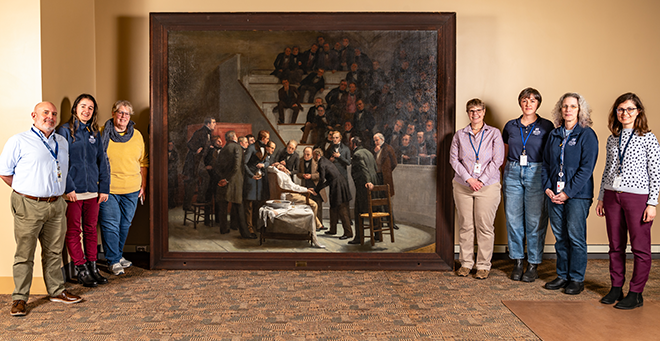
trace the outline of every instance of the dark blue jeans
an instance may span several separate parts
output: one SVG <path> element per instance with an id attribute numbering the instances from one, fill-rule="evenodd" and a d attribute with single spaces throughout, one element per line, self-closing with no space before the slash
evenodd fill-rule
<path id="1" fill-rule="evenodd" d="M 123 248 L 136 210 L 139 191 L 126 194 L 110 194 L 107 201 L 100 204 L 99 215 L 99 220 L 101 225 L 102 239 L 102 243 L 108 264 L 111 265 L 119 262 L 123 255 Z"/>
<path id="2" fill-rule="evenodd" d="M 549 217 L 553 233 L 556 239 L 555 248 L 557 260 L 556 261 L 556 268 L 557 276 L 563 279 L 579 282 L 583 282 L 587 264 L 586 222 L 593 199 L 569 199 L 563 204 L 555 204 L 547 199 Z"/>

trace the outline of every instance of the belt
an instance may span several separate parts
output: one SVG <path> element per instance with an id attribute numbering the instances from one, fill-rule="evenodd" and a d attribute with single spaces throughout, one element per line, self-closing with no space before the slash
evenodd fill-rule
<path id="1" fill-rule="evenodd" d="M 20 193 L 14 190 L 14 192 L 20 195 L 29 199 L 34 200 L 40 202 L 40 201 L 51 202 L 58 200 L 60 197 L 61 196 L 45 197 L 36 197 Z"/>

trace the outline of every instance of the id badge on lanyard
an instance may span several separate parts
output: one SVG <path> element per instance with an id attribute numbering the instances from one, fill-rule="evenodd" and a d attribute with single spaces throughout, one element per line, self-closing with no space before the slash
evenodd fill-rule
<path id="1" fill-rule="evenodd" d="M 531 126 L 530 131 L 526 138 L 525 139 L 522 127 L 520 127 L 520 131 L 522 143 L 522 152 L 520 156 L 519 161 L 520 166 L 528 166 L 528 159 L 526 153 L 526 144 L 533 131 L 536 124 L 536 122 Z"/>

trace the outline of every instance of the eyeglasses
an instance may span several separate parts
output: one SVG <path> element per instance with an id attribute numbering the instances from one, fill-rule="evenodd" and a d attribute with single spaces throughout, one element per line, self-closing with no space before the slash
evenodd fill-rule
<path id="1" fill-rule="evenodd" d="M 131 114 L 127 112 L 120 111 L 116 111 L 117 116 L 130 116 Z"/>
<path id="2" fill-rule="evenodd" d="M 638 109 L 635 107 L 630 107 L 626 108 L 617 108 L 616 111 L 618 115 L 622 115 L 627 112 L 628 116 L 630 116 Z"/>
<path id="3" fill-rule="evenodd" d="M 481 109 L 474 109 L 468 110 L 468 113 L 471 114 L 480 114 L 484 111 L 483 108 L 479 108 Z"/>
<path id="4" fill-rule="evenodd" d="M 578 108 L 578 106 L 576 105 L 562 105 L 562 107 L 561 108 L 565 110 L 569 109 L 569 108 L 574 110 Z"/>

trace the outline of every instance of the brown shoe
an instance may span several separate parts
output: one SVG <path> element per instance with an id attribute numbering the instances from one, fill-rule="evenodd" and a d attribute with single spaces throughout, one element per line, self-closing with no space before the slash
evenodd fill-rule
<path id="1" fill-rule="evenodd" d="M 14 300 L 12 304 L 12 307 L 10 313 L 11 316 L 25 316 L 26 314 L 26 301 L 22 300 Z"/>
<path id="2" fill-rule="evenodd" d="M 83 300 L 80 296 L 74 295 L 64 290 L 61 294 L 57 295 L 59 296 L 50 297 L 50 301 L 68 304 L 78 303 L 79 302 Z"/>
<path id="3" fill-rule="evenodd" d="M 477 279 L 487 279 L 489 275 L 489 270 L 477 270 L 475 277 Z"/>
<path id="4" fill-rule="evenodd" d="M 461 267 L 456 273 L 457 276 L 462 277 L 467 277 L 469 274 L 471 270 L 469 268 L 465 267 Z"/>

